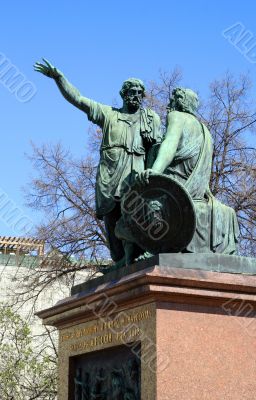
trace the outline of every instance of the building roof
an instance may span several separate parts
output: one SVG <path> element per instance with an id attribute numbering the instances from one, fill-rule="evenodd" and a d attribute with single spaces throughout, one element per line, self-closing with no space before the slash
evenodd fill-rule
<path id="1" fill-rule="evenodd" d="M 37 251 L 38 255 L 41 256 L 44 254 L 44 241 L 42 240 L 32 238 L 24 237 L 14 237 L 0 236 L 0 251 L 4 251 L 2 252 L 7 253 L 13 252 L 16 253 L 26 253 L 32 251 Z"/>

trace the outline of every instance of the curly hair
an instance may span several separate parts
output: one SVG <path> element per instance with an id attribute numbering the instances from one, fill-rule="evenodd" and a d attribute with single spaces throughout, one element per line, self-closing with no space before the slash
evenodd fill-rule
<path id="1" fill-rule="evenodd" d="M 172 95 L 173 97 L 170 101 L 169 109 L 175 109 L 175 97 L 179 94 L 183 95 L 182 96 L 182 100 L 180 100 L 180 104 L 182 108 L 182 111 L 185 112 L 195 115 L 197 111 L 199 104 L 199 100 L 197 95 L 193 90 L 179 87 L 177 87 L 172 91 Z"/>
<path id="2" fill-rule="evenodd" d="M 130 78 L 124 81 L 121 89 L 119 93 L 123 100 L 128 90 L 133 86 L 137 86 L 141 87 L 142 91 L 143 91 L 142 96 L 143 97 L 145 97 L 145 87 L 143 81 L 139 79 L 135 78 Z"/>

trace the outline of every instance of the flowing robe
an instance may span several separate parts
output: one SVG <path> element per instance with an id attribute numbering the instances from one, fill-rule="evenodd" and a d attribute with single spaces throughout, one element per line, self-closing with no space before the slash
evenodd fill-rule
<path id="1" fill-rule="evenodd" d="M 185 251 L 196 253 L 204 253 L 213 252 L 225 254 L 235 254 L 237 250 L 237 245 L 239 233 L 237 218 L 234 209 L 223 204 L 214 197 L 210 191 L 209 186 L 211 171 L 213 147 L 211 134 L 204 124 L 200 123 L 195 116 L 187 113 L 180 112 L 180 118 L 184 118 L 183 130 L 174 159 L 164 172 L 164 174 L 168 175 L 182 184 L 188 191 L 192 197 L 194 203 L 196 214 L 196 231 L 192 240 Z M 150 168 L 153 163 L 154 155 L 149 162 L 152 164 L 147 166 Z"/>
<path id="2" fill-rule="evenodd" d="M 103 136 L 100 151 L 100 160 L 97 172 L 96 183 L 96 213 L 98 218 L 102 218 L 114 209 L 116 203 L 122 196 L 124 192 L 132 183 L 136 174 L 144 171 L 148 146 L 157 143 L 161 141 L 160 120 L 159 116 L 152 110 L 141 108 L 136 114 L 125 114 L 122 109 L 118 109 L 95 102 L 91 100 L 90 105 L 90 110 L 88 114 L 88 119 L 99 126 L 102 130 Z"/>

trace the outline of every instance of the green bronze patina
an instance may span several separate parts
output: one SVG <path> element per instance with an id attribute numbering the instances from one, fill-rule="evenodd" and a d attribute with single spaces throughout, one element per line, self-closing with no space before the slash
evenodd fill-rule
<path id="1" fill-rule="evenodd" d="M 116 237 L 114 232 L 116 223 L 121 216 L 120 201 L 123 194 L 133 183 L 136 175 L 145 170 L 147 155 L 151 146 L 161 141 L 160 120 L 159 116 L 150 109 L 142 107 L 142 101 L 145 94 L 145 87 L 141 80 L 133 78 L 128 79 L 123 83 L 120 93 L 123 100 L 123 106 L 119 109 L 104 105 L 82 96 L 76 88 L 68 82 L 62 73 L 44 58 L 44 63 L 35 63 L 35 70 L 49 77 L 54 79 L 63 96 L 72 104 L 87 114 L 89 120 L 96 124 L 102 129 L 103 137 L 100 152 L 100 161 L 97 172 L 96 193 L 96 214 L 98 218 L 104 219 L 112 259 L 116 262 L 122 262 L 125 253 L 123 242 Z"/>
<path id="2" fill-rule="evenodd" d="M 142 259 L 161 252 L 181 252 L 235 254 L 239 232 L 237 220 L 234 210 L 215 199 L 209 189 L 213 148 L 210 131 L 197 119 L 198 97 L 191 89 L 175 88 L 168 109 L 166 135 L 161 144 L 160 119 L 155 112 L 142 106 L 145 89 L 143 82 L 139 79 L 131 78 L 124 82 L 120 92 L 124 105 L 119 109 L 104 105 L 82 96 L 76 88 L 70 84 L 61 72 L 44 59 L 44 63 L 35 63 L 35 70 L 54 79 L 63 96 L 72 104 L 87 114 L 89 120 L 98 125 L 102 130 L 103 136 L 100 151 L 100 161 L 97 172 L 96 193 L 96 214 L 99 218 L 104 219 L 111 255 L 117 266 L 131 263 L 136 259 Z M 131 192 L 136 194 L 135 206 L 124 207 Z M 144 228 L 148 226 L 155 229 L 154 232 L 161 233 L 164 227 L 169 227 L 164 236 L 152 234 L 152 230 Z"/>
<path id="3" fill-rule="evenodd" d="M 195 253 L 207 253 L 236 254 L 239 231 L 236 215 L 233 209 L 223 204 L 214 197 L 210 191 L 209 186 L 213 148 L 211 135 L 205 125 L 201 123 L 196 116 L 196 112 L 198 107 L 198 97 L 191 89 L 176 88 L 173 92 L 173 96 L 170 102 L 167 118 L 167 129 L 165 137 L 158 150 L 149 161 L 149 169 L 140 174 L 138 180 L 141 185 L 147 185 L 149 180 L 149 176 L 155 173 L 168 175 L 179 182 L 190 195 L 192 198 L 196 213 L 196 229 L 193 238 L 183 251 Z"/>
<path id="4" fill-rule="evenodd" d="M 173 253 L 183 251 L 191 241 L 194 235 L 196 227 L 196 215 L 193 200 L 187 190 L 176 180 L 171 177 L 164 174 L 150 174 L 148 185 L 142 185 L 138 182 L 135 182 L 130 191 L 126 192 L 123 197 L 121 205 L 122 211 L 122 217 L 117 223 L 115 232 L 117 237 L 121 239 L 125 238 L 127 242 L 135 242 L 138 247 L 145 250 L 148 255 L 168 252 Z M 131 263 L 136 255 L 131 252 L 135 248 L 131 248 L 129 254 L 127 254 L 127 264 Z"/>

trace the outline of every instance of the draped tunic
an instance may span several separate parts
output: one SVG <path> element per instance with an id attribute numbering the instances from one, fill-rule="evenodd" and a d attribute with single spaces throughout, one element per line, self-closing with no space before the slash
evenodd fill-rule
<path id="1" fill-rule="evenodd" d="M 183 129 L 175 156 L 171 163 L 164 172 L 185 186 L 192 197 L 196 213 L 196 231 L 192 240 L 186 250 L 190 252 L 206 253 L 211 252 L 226 254 L 235 254 L 237 250 L 237 245 L 239 233 L 239 229 L 236 215 L 234 210 L 230 207 L 223 204 L 213 196 L 209 188 L 209 184 L 211 172 L 213 147 L 211 134 L 205 125 L 199 122 L 196 117 L 188 113 L 180 112 L 180 118 L 184 119 Z"/>
<path id="2" fill-rule="evenodd" d="M 99 126 L 102 130 L 103 136 L 100 151 L 100 160 L 97 171 L 96 182 L 96 215 L 100 218 L 109 213 L 115 207 L 116 201 L 120 199 L 124 192 L 132 183 L 136 174 L 144 171 L 148 145 L 150 145 L 161 142 L 160 118 L 155 112 L 150 109 L 142 108 L 133 114 L 124 113 L 123 110 L 104 105 L 91 100 L 90 103 L 90 109 L 88 115 L 88 119 Z"/>

